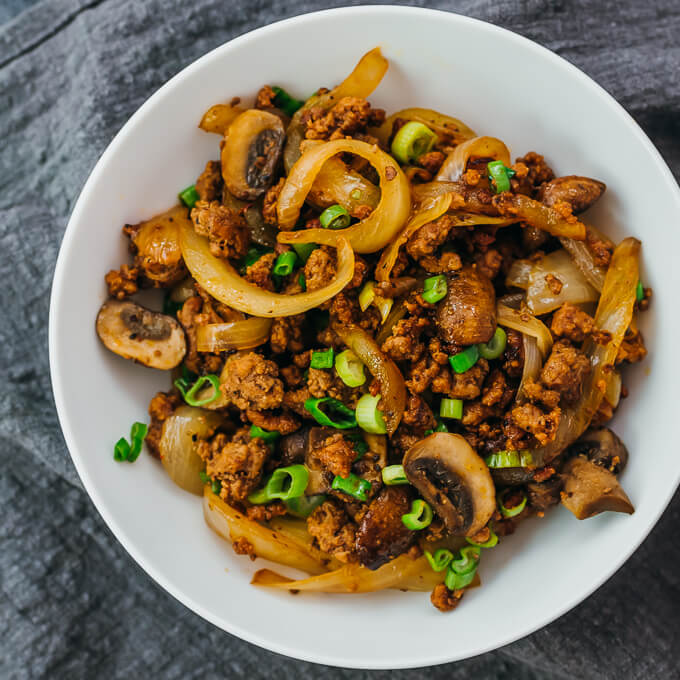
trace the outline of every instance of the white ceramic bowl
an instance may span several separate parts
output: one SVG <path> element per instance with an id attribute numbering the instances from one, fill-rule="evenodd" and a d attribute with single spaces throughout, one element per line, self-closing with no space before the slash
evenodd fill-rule
<path id="1" fill-rule="evenodd" d="M 136 112 L 103 154 L 82 191 L 65 234 L 55 273 L 50 318 L 50 358 L 55 399 L 66 441 L 81 479 L 107 524 L 136 561 L 172 595 L 215 625 L 248 641 L 289 656 L 339 666 L 373 668 L 417 667 L 460 659 L 504 645 L 539 628 L 579 603 L 618 569 L 651 529 L 678 485 L 675 387 L 680 381 L 677 342 L 680 332 L 674 296 L 680 286 L 677 261 L 680 193 L 665 163 L 637 125 L 607 93 L 570 64 L 538 45 L 505 30 L 453 14 L 401 7 L 357 7 L 296 17 L 246 34 L 207 54 L 169 81 Z M 102 274 L 126 260 L 126 245 L 120 225 L 149 217 L 173 204 L 178 190 L 194 181 L 207 160 L 218 157 L 218 139 L 197 129 L 202 113 L 215 102 L 253 95 L 263 83 L 278 83 L 300 95 L 339 82 L 364 52 L 378 44 L 390 61 L 388 75 L 370 100 L 391 112 L 410 105 L 435 108 L 460 118 L 479 132 L 501 137 L 518 156 L 532 149 L 544 154 L 557 173 L 589 175 L 607 182 L 608 192 L 587 217 L 615 238 L 633 234 L 644 241 L 644 283 L 654 288 L 653 306 L 642 322 L 651 356 L 624 374 L 631 394 L 621 405 L 613 426 L 629 446 L 631 460 L 621 480 L 636 507 L 635 515 L 606 514 L 581 523 L 560 507 L 543 520 L 532 520 L 496 549 L 486 552 L 480 570 L 484 586 L 470 593 L 454 613 L 444 616 L 432 607 L 426 593 L 385 592 L 372 595 L 288 595 L 248 585 L 255 566 L 204 526 L 200 500 L 178 489 L 149 455 L 130 466 L 112 460 L 112 445 L 135 420 L 145 420 L 148 401 L 156 390 L 169 388 L 169 376 L 131 364 L 104 350 L 94 332 L 94 317 L 106 294 Z M 327 51 L 315 47 L 329 35 Z"/>

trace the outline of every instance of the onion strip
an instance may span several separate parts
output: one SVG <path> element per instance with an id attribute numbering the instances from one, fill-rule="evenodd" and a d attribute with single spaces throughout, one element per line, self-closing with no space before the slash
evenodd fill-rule
<path id="1" fill-rule="evenodd" d="M 303 313 L 320 305 L 340 292 L 352 280 L 354 268 L 354 255 L 348 240 L 338 235 L 335 244 L 337 248 L 337 271 L 333 280 L 326 286 L 317 290 L 291 295 L 277 294 L 258 287 L 242 278 L 227 260 L 217 258 L 210 252 L 208 240 L 195 232 L 191 223 L 182 222 L 179 228 L 182 253 L 187 267 L 194 278 L 208 293 L 221 302 L 233 308 L 256 317 L 283 317 Z M 295 243 L 315 242 L 315 238 L 308 238 L 313 230 L 296 233 Z"/>
<path id="2" fill-rule="evenodd" d="M 227 132 L 229 126 L 239 115 L 245 111 L 242 107 L 227 105 L 229 104 L 217 104 L 212 106 L 206 111 L 201 120 L 198 127 L 207 132 L 223 135 Z"/>
<path id="3" fill-rule="evenodd" d="M 510 166 L 510 153 L 506 145 L 499 139 L 487 136 L 480 136 L 468 140 L 458 145 L 454 150 L 445 160 L 435 177 L 435 181 L 456 181 L 460 179 L 465 171 L 468 161 L 472 158 L 488 158 L 502 161 L 505 166 Z"/>
<path id="4" fill-rule="evenodd" d="M 540 372 L 542 365 L 542 360 L 541 353 L 539 352 L 536 338 L 527 334 L 523 334 L 523 347 L 524 359 L 523 372 L 516 396 L 516 402 L 521 403 L 524 399 L 524 388 L 528 380 L 536 380 Z"/>
<path id="5" fill-rule="evenodd" d="M 544 323 L 526 311 L 513 309 L 501 303 L 497 303 L 497 323 L 502 326 L 516 330 L 533 337 L 536 338 L 538 348 L 544 360 L 550 351 L 553 343 L 550 331 Z"/>
<path id="6" fill-rule="evenodd" d="M 251 349 L 264 343 L 268 340 L 273 320 L 265 318 L 252 317 L 248 319 L 216 324 L 203 325 L 196 328 L 196 335 L 197 351 L 202 352 L 217 352 L 238 349 Z"/>
<path id="7" fill-rule="evenodd" d="M 560 241 L 565 250 L 568 252 L 590 285 L 599 292 L 602 290 L 606 274 L 606 270 L 595 263 L 593 255 L 586 241 L 579 241 L 561 236 Z"/>

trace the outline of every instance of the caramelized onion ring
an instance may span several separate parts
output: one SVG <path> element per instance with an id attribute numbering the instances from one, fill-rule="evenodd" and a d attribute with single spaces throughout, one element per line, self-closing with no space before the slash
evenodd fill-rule
<path id="1" fill-rule="evenodd" d="M 217 352 L 238 349 L 251 349 L 264 343 L 268 340 L 273 320 L 266 318 L 253 317 L 245 320 L 199 326 L 196 329 L 196 335 L 197 351 L 202 352 Z"/>

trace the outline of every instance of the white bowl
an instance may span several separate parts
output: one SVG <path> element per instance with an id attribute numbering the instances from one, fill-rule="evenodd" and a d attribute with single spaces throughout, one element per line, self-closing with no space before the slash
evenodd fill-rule
<path id="1" fill-rule="evenodd" d="M 570 64 L 530 41 L 494 26 L 454 14 L 402 7 L 356 7 L 304 15 L 254 31 L 225 44 L 193 63 L 156 92 L 133 116 L 105 151 L 85 185 L 67 228 L 55 272 L 50 315 L 50 359 L 55 400 L 66 441 L 81 479 L 107 524 L 136 561 L 171 594 L 214 625 L 262 647 L 297 658 L 345 667 L 392 668 L 423 666 L 465 658 L 501 646 L 538 629 L 576 605 L 614 573 L 646 536 L 673 495 L 679 480 L 675 387 L 680 380 L 677 344 L 680 330 L 674 295 L 680 288 L 680 268 L 675 260 L 679 242 L 680 191 L 656 149 L 624 110 L 601 88 Z M 484 586 L 468 594 L 456 612 L 444 616 L 432 607 L 427 594 L 390 591 L 371 595 L 289 595 L 248 585 L 255 566 L 204 526 L 200 500 L 178 489 L 151 456 L 142 456 L 133 466 L 113 462 L 112 445 L 137 420 L 145 421 L 148 402 L 156 390 L 169 388 L 169 375 L 145 369 L 116 357 L 101 346 L 94 332 L 95 315 L 106 294 L 102 275 L 127 259 L 121 224 L 147 218 L 173 205 L 178 190 L 193 182 L 208 159 L 218 158 L 218 138 L 196 128 L 203 112 L 215 102 L 253 95 L 263 83 L 278 83 L 299 95 L 339 82 L 364 52 L 379 44 L 390 61 L 388 75 L 370 100 L 391 112 L 410 105 L 435 108 L 460 118 L 480 133 L 501 137 L 517 156 L 533 149 L 545 155 L 558 174 L 581 174 L 605 180 L 609 191 L 587 218 L 616 239 L 631 234 L 643 240 L 644 282 L 654 288 L 653 306 L 642 322 L 651 355 L 642 364 L 627 369 L 624 379 L 630 390 L 613 423 L 632 454 L 622 482 L 637 509 L 634 515 L 606 514 L 581 523 L 562 508 L 527 523 L 495 549 L 485 552 L 480 571 Z"/>

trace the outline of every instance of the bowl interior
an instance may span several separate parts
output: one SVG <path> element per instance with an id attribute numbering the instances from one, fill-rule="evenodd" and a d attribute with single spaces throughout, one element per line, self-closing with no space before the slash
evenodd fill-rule
<path id="1" fill-rule="evenodd" d="M 128 551 L 169 592 L 214 624 L 245 639 L 289 656 L 343 666 L 382 668 L 420 666 L 463 658 L 505 644 L 538 628 L 579 602 L 616 570 L 647 533 L 677 487 L 679 471 L 673 437 L 675 407 L 670 391 L 679 376 L 674 341 L 679 336 L 677 315 L 660 315 L 658 309 L 672 309 L 671 291 L 678 290 L 678 266 L 671 260 L 678 244 L 677 218 L 680 212 L 677 186 L 657 152 L 624 111 L 600 88 L 569 64 L 525 39 L 489 25 L 452 14 L 393 7 L 363 7 L 307 15 L 264 28 L 230 42 L 191 65 L 160 90 L 134 115 L 99 161 L 79 199 L 65 236 L 55 276 L 50 323 L 50 348 L 53 383 L 60 419 L 73 460 L 99 511 Z M 144 455 L 132 466 L 113 462 L 112 445 L 135 420 L 145 421 L 148 402 L 155 391 L 169 388 L 170 375 L 138 367 L 104 350 L 94 334 L 94 317 L 106 294 L 102 275 L 126 260 L 126 242 L 119 229 L 124 223 L 142 220 L 174 204 L 177 191 L 193 182 L 208 159 L 217 159 L 219 138 L 195 127 L 206 107 L 239 95 L 247 101 L 263 83 L 280 84 L 299 96 L 340 81 L 364 52 L 379 44 L 390 61 L 388 75 L 370 100 L 390 112 L 409 106 L 433 107 L 463 120 L 478 132 L 503 138 L 516 157 L 532 149 L 544 154 L 557 173 L 593 176 L 607 182 L 608 192 L 586 218 L 615 239 L 631 234 L 643 240 L 644 282 L 655 289 L 653 305 L 642 324 L 651 355 L 641 364 L 627 369 L 623 378 L 631 393 L 619 409 L 613 426 L 630 448 L 630 463 L 621 480 L 637 509 L 633 516 L 609 514 L 580 523 L 562 508 L 525 524 L 515 535 L 484 555 L 480 570 L 484 586 L 470 593 L 454 615 L 443 616 L 430 605 L 427 594 L 390 592 L 359 596 L 282 594 L 249 586 L 250 574 L 261 565 L 239 557 L 204 525 L 200 500 L 176 488 L 155 460 Z M 310 53 L 304 48 L 331 34 L 328 50 Z M 498 73 L 500 63 L 509 77 Z"/>

